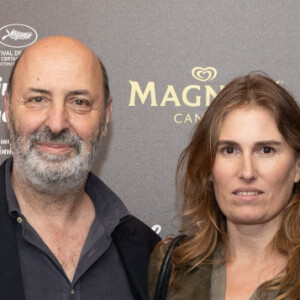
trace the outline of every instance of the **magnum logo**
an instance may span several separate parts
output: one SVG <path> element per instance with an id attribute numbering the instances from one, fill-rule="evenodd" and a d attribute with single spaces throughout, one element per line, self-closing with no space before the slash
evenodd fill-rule
<path id="1" fill-rule="evenodd" d="M 131 89 L 130 100 L 128 106 L 136 106 L 136 102 L 143 104 L 147 103 L 151 106 L 166 106 L 167 104 L 176 106 L 180 106 L 185 105 L 189 107 L 199 107 L 201 104 L 201 97 L 200 93 L 204 88 L 205 94 L 205 106 L 209 106 L 211 101 L 224 86 L 220 86 L 217 92 L 208 84 L 206 84 L 202 87 L 199 85 L 189 85 L 184 88 L 181 92 L 176 91 L 173 85 L 168 85 L 164 94 L 161 99 L 157 99 L 156 89 L 154 81 L 149 81 L 143 90 L 140 85 L 138 81 L 128 81 L 131 85 Z M 197 67 L 192 69 L 192 76 L 196 79 L 203 82 L 207 81 L 212 80 L 216 77 L 217 73 L 216 69 L 211 67 L 205 68 Z M 196 91 L 198 95 L 192 99 L 188 96 L 192 90 Z M 178 98 L 178 93 L 182 97 Z"/>
<path id="2" fill-rule="evenodd" d="M 192 76 L 196 79 L 203 82 L 207 81 L 212 80 L 217 76 L 217 71 L 215 68 L 211 67 L 204 68 L 200 67 L 196 67 L 192 69 Z"/>
<path id="3" fill-rule="evenodd" d="M 153 107 L 162 106 L 160 107 L 169 106 L 181 107 L 185 106 L 193 108 L 203 106 L 208 107 L 213 99 L 215 98 L 218 93 L 225 85 L 221 85 L 216 88 L 214 88 L 208 83 L 217 77 L 217 70 L 212 67 L 196 67 L 192 69 L 191 73 L 194 79 L 204 83 L 203 85 L 197 84 L 186 85 L 182 90 L 179 91 L 175 89 L 174 85 L 167 85 L 164 93 L 158 97 L 156 90 L 155 81 L 149 81 L 143 88 L 138 81 L 129 81 L 131 88 L 130 98 L 128 106 L 130 107 L 134 107 L 138 105 L 147 105 Z M 189 114 L 184 117 L 181 113 L 174 115 L 174 123 L 196 123 L 201 119 L 201 115 L 195 114 L 193 118 Z"/>

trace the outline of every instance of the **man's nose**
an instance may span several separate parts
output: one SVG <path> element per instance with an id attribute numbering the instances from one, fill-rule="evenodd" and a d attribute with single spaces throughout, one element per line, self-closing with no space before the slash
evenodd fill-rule
<path id="1" fill-rule="evenodd" d="M 252 181 L 257 178 L 257 170 L 255 160 L 252 156 L 251 154 L 246 154 L 241 157 L 239 168 L 239 175 L 238 173 L 239 178 L 240 178 L 246 181 Z"/>
<path id="2" fill-rule="evenodd" d="M 69 128 L 69 117 L 68 112 L 65 106 L 63 101 L 57 102 L 53 101 L 50 106 L 48 110 L 47 117 L 45 124 L 51 131 L 51 132 L 55 134 L 58 133 L 67 128 Z"/>

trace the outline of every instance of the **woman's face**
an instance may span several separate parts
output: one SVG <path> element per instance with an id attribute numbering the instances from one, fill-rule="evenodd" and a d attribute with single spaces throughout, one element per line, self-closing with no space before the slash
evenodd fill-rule
<path id="1" fill-rule="evenodd" d="M 230 112 L 225 118 L 221 126 L 218 141 L 217 151 L 211 177 L 217 202 L 221 210 L 226 217 L 228 222 L 239 224 L 259 224 L 268 222 L 279 217 L 280 213 L 287 204 L 291 195 L 294 183 L 300 180 L 300 171 L 299 162 L 293 149 L 288 145 L 283 137 L 278 130 L 275 121 L 270 113 L 263 108 L 253 108 L 245 107 Z"/>

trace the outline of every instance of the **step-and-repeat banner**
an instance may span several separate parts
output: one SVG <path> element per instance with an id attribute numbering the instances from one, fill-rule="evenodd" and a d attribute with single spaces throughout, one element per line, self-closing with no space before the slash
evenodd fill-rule
<path id="1" fill-rule="evenodd" d="M 43 37 L 51 35 L 66 35 L 74 37 L 85 43 L 97 53 L 107 68 L 113 100 L 113 114 L 108 133 L 104 139 L 100 154 L 92 170 L 122 198 L 129 210 L 163 236 L 178 231 L 179 221 L 175 216 L 179 213 L 180 203 L 176 193 L 174 176 L 178 157 L 187 144 L 195 126 L 220 89 L 234 77 L 258 70 L 263 71 L 289 90 L 299 102 L 300 88 L 300 1 L 296 0 L 218 0 L 152 0 L 130 0 L 126 1 L 112 0 L 53 0 L 49 1 L 33 0 L 1 0 L 0 11 L 0 163 L 11 155 L 11 150 L 6 129 L 6 117 L 4 111 L 4 96 L 10 71 L 16 59 L 27 47 Z"/>

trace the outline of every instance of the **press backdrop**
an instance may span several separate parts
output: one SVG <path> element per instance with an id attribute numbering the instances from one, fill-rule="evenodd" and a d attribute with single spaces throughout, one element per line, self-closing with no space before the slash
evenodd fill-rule
<path id="1" fill-rule="evenodd" d="M 222 87 L 234 77 L 255 70 L 264 71 L 286 88 L 299 100 L 300 90 L 299 80 L 300 70 L 300 0 L 254 0 L 250 1 L 236 0 L 154 0 L 150 1 L 140 0 L 66 0 L 62 1 L 20 0 L 0 0 L 0 162 L 6 159 L 11 152 L 6 130 L 6 120 L 4 112 L 4 96 L 11 67 L 15 60 L 28 45 L 48 35 L 70 35 L 84 42 L 98 54 L 107 68 L 113 99 L 113 115 L 108 134 L 104 140 L 100 155 L 93 169 L 123 200 L 131 212 L 164 236 L 169 233 L 176 233 L 179 226 L 178 219 L 174 218 L 178 213 L 178 201 L 175 188 L 174 177 L 178 157 L 187 144 L 196 124 L 201 118 L 207 107 Z"/>

